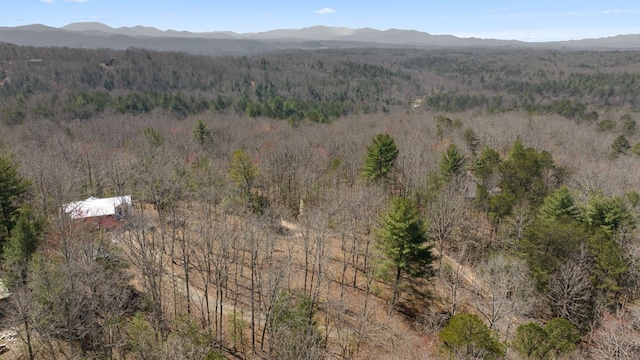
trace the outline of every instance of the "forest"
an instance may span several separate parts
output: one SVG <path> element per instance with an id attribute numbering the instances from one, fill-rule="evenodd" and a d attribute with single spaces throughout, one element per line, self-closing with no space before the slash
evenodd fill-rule
<path id="1" fill-rule="evenodd" d="M 0 359 L 636 359 L 640 357 L 640 233 L 637 226 L 640 207 L 639 53 L 635 51 L 573 51 L 530 49 L 363 49 L 289 50 L 250 56 L 203 56 L 132 48 L 124 51 L 0 45 L 0 278 L 11 294 L 0 301 Z M 92 197 L 102 198 L 132 196 L 132 211 L 123 218 L 100 221 L 72 219 L 64 205 Z"/>

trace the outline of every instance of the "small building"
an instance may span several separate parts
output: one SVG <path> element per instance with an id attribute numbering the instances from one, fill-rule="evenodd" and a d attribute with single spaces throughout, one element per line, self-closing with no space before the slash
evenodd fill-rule
<path id="1" fill-rule="evenodd" d="M 119 197 L 101 198 L 91 197 L 85 200 L 69 203 L 64 206 L 64 212 L 68 214 L 72 219 L 96 219 L 108 217 L 120 220 L 132 213 L 132 205 L 131 196 L 117 196 Z"/>

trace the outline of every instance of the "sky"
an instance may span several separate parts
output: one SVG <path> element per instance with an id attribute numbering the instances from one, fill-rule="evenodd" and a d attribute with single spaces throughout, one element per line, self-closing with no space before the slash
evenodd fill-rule
<path id="1" fill-rule="evenodd" d="M 322 0 L 138 0 L 0 0 L 1 9 L 0 26 L 10 27 L 33 24 L 61 27 L 74 22 L 100 22 L 112 27 L 150 26 L 163 30 L 185 30 L 193 32 L 228 31 L 239 33 L 261 32 L 277 29 L 297 29 L 319 25 L 335 27 L 414 30 L 435 34 L 448 34 L 457 36 L 499 39 L 511 39 L 535 42 L 607 37 L 622 34 L 640 34 L 640 0 L 539 0 L 517 1 L 487 0 Z"/>

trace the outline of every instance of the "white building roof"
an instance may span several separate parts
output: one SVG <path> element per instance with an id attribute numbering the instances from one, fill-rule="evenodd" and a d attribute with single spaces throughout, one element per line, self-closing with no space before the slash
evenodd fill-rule
<path id="1" fill-rule="evenodd" d="M 131 196 L 118 196 L 120 197 L 100 198 L 91 197 L 85 200 L 73 202 L 65 205 L 64 208 L 65 213 L 70 214 L 71 218 L 74 219 L 103 216 L 113 215 L 116 214 L 116 207 L 124 203 L 130 206 L 131 204 Z"/>

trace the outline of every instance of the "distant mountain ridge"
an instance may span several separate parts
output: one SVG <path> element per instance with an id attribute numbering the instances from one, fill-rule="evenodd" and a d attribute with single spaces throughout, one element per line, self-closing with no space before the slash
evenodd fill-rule
<path id="1" fill-rule="evenodd" d="M 281 29 L 255 33 L 245 33 L 241 34 L 229 31 L 221 31 L 196 33 L 187 31 L 165 30 L 142 26 L 113 28 L 98 22 L 82 22 L 67 25 L 61 28 L 50 27 L 38 24 L 15 27 L 0 27 L 0 42 L 4 42 L 34 46 L 51 46 L 124 49 L 133 47 L 164 51 L 181 51 L 198 54 L 217 55 L 239 55 L 290 49 L 301 49 L 308 50 L 334 48 L 388 47 L 397 48 L 445 48 L 468 47 L 493 48 L 498 47 L 566 49 L 571 50 L 621 50 L 640 49 L 640 35 L 621 35 L 607 38 L 538 43 L 532 43 L 514 40 L 505 40 L 470 38 L 461 38 L 450 35 L 434 35 L 413 30 L 401 30 L 397 29 L 379 30 L 368 28 L 353 29 L 344 27 L 315 26 L 299 29 Z"/>

